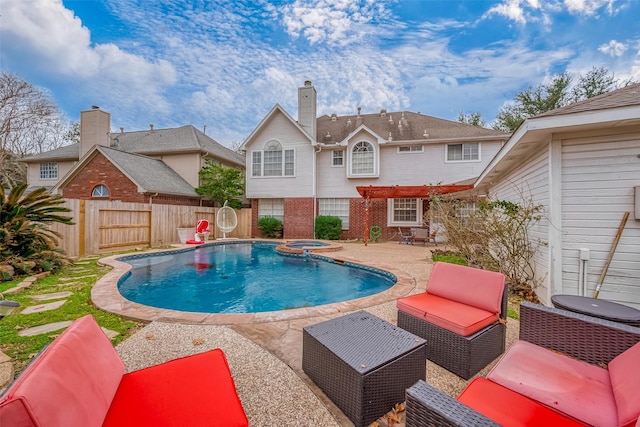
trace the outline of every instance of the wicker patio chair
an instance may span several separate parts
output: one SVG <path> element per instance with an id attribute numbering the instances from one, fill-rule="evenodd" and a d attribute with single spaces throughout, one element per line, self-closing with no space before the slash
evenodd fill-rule
<path id="1" fill-rule="evenodd" d="M 640 328 L 551 307 L 524 302 L 520 306 L 520 339 L 552 351 L 598 366 L 606 366 L 617 356 L 640 342 Z M 498 423 L 479 412 L 482 409 L 475 409 L 455 399 L 424 382 L 420 381 L 406 391 L 406 427 L 435 426 L 497 426 L 506 422 Z M 507 418 L 519 413 L 519 409 L 487 393 L 487 401 L 495 403 L 495 409 Z M 568 420 L 561 425 L 572 425 L 573 420 Z M 518 414 L 524 419 L 532 414 Z M 473 381 L 488 381 L 483 378 L 477 378 Z M 489 412 L 485 403 L 483 412 Z M 459 398 L 472 386 L 472 382 Z"/>
<path id="2" fill-rule="evenodd" d="M 474 375 L 504 352 L 506 339 L 507 287 L 504 276 L 500 273 L 446 263 L 439 262 L 434 265 L 425 293 L 398 299 L 398 326 L 425 339 L 427 343 L 427 359 L 467 380 Z M 451 329 L 450 325 L 458 326 L 458 314 L 466 307 L 473 312 L 481 308 L 485 312 L 480 314 L 486 326 L 473 330 L 473 323 L 468 329 L 474 331 L 469 334 L 459 332 L 462 326 Z M 455 311 L 448 314 L 437 310 L 430 312 L 431 307 L 440 308 L 443 296 L 446 304 L 454 304 Z M 488 310 L 487 305 L 493 306 Z M 439 320 L 439 324 L 432 323 Z M 433 305 L 431 298 L 435 300 Z"/>

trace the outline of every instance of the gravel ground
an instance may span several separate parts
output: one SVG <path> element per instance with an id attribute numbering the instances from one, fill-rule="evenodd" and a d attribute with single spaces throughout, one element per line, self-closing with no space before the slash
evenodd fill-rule
<path id="1" fill-rule="evenodd" d="M 290 324 L 279 322 L 255 327 L 252 334 L 249 326 L 232 329 L 226 326 L 180 324 L 176 323 L 152 322 L 116 347 L 129 371 L 138 369 L 175 358 L 200 352 L 219 347 L 225 352 L 244 408 L 252 426 L 353 426 L 346 418 L 302 372 L 299 365 L 301 344 L 290 345 L 291 341 L 266 340 L 259 336 L 270 330 L 287 330 L 286 340 L 301 339 L 301 331 Z M 358 243 L 345 243 L 340 258 L 392 265 L 415 277 L 416 285 L 411 293 L 423 292 L 432 266 L 430 248 L 402 245 L 393 242 L 364 244 Z M 463 380 L 432 363 L 426 362 L 427 382 L 454 397 L 462 391 L 468 382 Z M 369 312 L 394 324 L 397 318 L 395 300 L 365 308 Z M 519 322 L 509 318 L 507 325 L 507 346 L 517 339 Z M 306 323 L 316 323 L 327 318 L 311 318 Z M 478 376 L 485 376 L 492 364 L 480 372 Z M 381 426 L 388 426 L 384 417 L 378 421 Z M 394 427 L 405 426 L 403 417 Z"/>

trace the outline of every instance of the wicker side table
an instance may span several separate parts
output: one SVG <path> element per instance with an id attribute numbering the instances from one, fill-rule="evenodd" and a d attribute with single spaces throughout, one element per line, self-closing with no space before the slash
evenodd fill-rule
<path id="1" fill-rule="evenodd" d="M 365 426 L 376 420 L 405 399 L 405 390 L 421 379 L 426 380 L 426 355 L 425 340 L 364 311 L 354 313 L 303 328 L 303 355 L 302 366 L 304 371 L 345 414 L 358 427 Z"/>

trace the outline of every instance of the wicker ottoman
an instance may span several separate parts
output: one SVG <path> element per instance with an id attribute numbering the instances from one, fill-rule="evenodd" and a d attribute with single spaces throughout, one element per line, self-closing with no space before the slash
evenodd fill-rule
<path id="1" fill-rule="evenodd" d="M 421 379 L 426 380 L 426 357 L 425 340 L 391 324 L 365 311 L 361 311 L 303 328 L 303 370 L 346 415 L 357 427 L 366 426 L 391 410 L 396 403 L 404 402 L 405 390 Z"/>

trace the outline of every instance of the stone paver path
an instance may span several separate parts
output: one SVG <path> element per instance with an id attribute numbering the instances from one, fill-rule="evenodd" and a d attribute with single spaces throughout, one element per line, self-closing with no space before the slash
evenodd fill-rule
<path id="1" fill-rule="evenodd" d="M 67 300 L 62 300 L 50 303 L 43 304 L 32 306 L 27 307 L 23 310 L 22 310 L 21 314 L 29 314 L 52 310 L 56 309 L 62 306 Z"/>
<path id="2" fill-rule="evenodd" d="M 31 296 L 32 299 L 36 301 L 40 301 L 51 300 L 55 299 L 66 298 L 72 295 L 73 295 L 73 293 L 68 291 L 64 291 L 62 292 L 58 292 Z"/>
<path id="3" fill-rule="evenodd" d="M 41 334 L 60 330 L 65 328 L 72 324 L 72 321 L 62 321 L 60 322 L 52 323 L 38 326 L 22 330 L 22 331 L 18 332 L 18 336 L 33 336 Z"/>

